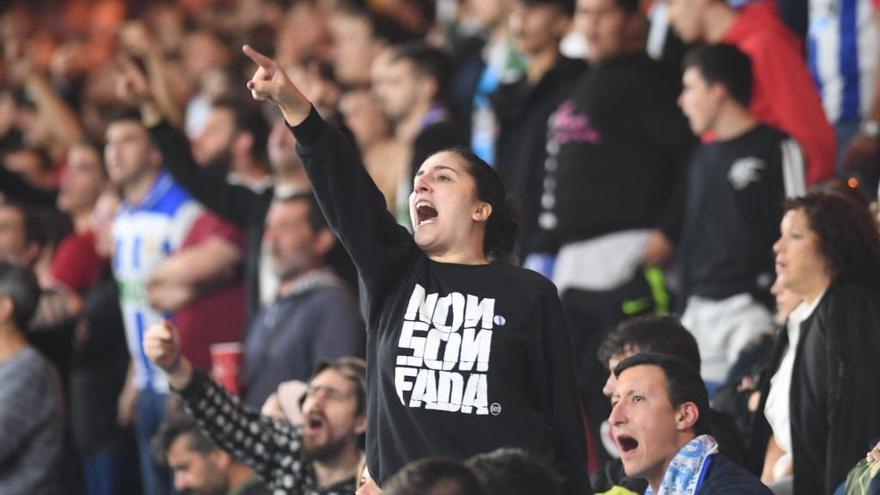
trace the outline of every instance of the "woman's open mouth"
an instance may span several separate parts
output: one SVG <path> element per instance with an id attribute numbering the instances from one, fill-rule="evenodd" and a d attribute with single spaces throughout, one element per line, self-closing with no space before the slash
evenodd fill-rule
<path id="1" fill-rule="evenodd" d="M 421 200 L 416 203 L 417 227 L 418 226 L 436 221 L 438 214 L 436 208 L 429 202 L 425 200 Z"/>

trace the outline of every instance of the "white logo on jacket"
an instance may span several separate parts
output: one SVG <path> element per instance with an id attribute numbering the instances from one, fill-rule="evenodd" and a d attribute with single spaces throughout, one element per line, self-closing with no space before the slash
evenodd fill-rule
<path id="1" fill-rule="evenodd" d="M 762 159 L 754 157 L 742 158 L 734 162 L 731 167 L 728 174 L 728 178 L 735 190 L 741 190 L 748 186 L 750 182 L 757 182 L 761 179 L 760 171 L 766 167 Z"/>
<path id="2" fill-rule="evenodd" d="M 482 415 L 489 414 L 487 373 L 490 365 L 491 344 L 494 324 L 502 325 L 503 317 L 496 317 L 494 313 L 495 299 L 478 297 L 454 292 L 442 297 L 437 293 L 427 294 L 421 285 L 416 284 L 408 304 L 398 344 L 395 373 L 395 387 L 402 404 L 409 407 Z M 500 404 L 496 410 L 500 414 Z"/>

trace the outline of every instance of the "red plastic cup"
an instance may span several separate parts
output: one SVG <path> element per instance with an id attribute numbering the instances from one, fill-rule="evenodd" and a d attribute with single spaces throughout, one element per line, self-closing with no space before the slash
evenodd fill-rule
<path id="1" fill-rule="evenodd" d="M 230 343 L 223 343 L 211 344 L 210 350 L 212 364 L 211 371 L 212 378 L 219 383 L 232 393 L 238 395 L 240 391 L 239 374 L 241 368 L 242 352 L 242 344 L 235 342 Z"/>

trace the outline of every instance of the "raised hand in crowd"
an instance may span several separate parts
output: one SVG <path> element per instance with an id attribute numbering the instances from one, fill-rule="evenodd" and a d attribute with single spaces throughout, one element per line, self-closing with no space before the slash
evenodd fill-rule
<path id="1" fill-rule="evenodd" d="M 260 53 L 248 45 L 243 45 L 243 51 L 258 67 L 247 86 L 251 93 L 253 98 L 259 101 L 270 101 L 278 106 L 288 124 L 293 126 L 302 122 L 309 113 L 311 103 L 290 80 L 276 61 Z"/>
<path id="2" fill-rule="evenodd" d="M 178 127 L 184 120 L 182 105 L 176 100 L 169 78 L 169 72 L 164 58 L 158 47 L 157 42 L 147 28 L 142 22 L 132 21 L 124 25 L 120 32 L 120 41 L 125 52 L 142 62 L 146 72 L 141 72 L 136 65 L 131 64 L 138 72 L 142 81 L 148 88 L 152 101 L 161 112 L 162 116 Z M 132 77 L 136 77 L 131 68 L 127 66 L 124 70 Z"/>
<path id="3" fill-rule="evenodd" d="M 878 442 L 873 449 L 868 452 L 866 458 L 870 461 L 876 462 L 880 462 L 880 442 Z"/>
<path id="4" fill-rule="evenodd" d="M 167 321 L 151 326 L 144 336 L 143 346 L 145 354 L 152 362 L 166 373 L 170 385 L 177 390 L 185 388 L 192 376 L 193 372 L 192 365 L 186 358 L 182 356 L 179 335 L 173 324 Z"/>

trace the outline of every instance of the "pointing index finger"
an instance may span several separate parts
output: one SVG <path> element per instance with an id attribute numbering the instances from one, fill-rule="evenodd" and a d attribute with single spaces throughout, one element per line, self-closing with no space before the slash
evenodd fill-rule
<path id="1" fill-rule="evenodd" d="M 270 69 L 274 67 L 275 63 L 272 59 L 262 54 L 254 49 L 250 45 L 244 44 L 242 49 L 246 56 L 248 56 L 253 62 L 266 69 Z"/>

